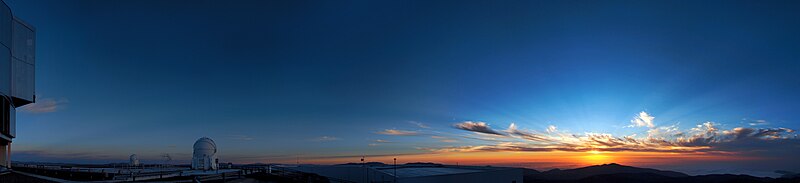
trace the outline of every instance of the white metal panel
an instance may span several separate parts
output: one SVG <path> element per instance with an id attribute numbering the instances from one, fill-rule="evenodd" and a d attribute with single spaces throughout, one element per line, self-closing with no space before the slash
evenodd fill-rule
<path id="1" fill-rule="evenodd" d="M 25 62 L 31 64 L 35 64 L 35 33 L 32 27 L 26 24 L 20 19 L 15 19 L 13 23 L 12 48 L 12 56 Z"/>

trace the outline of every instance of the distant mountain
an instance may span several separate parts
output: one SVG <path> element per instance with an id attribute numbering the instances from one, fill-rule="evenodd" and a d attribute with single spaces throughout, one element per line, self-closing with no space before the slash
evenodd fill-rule
<path id="1" fill-rule="evenodd" d="M 542 172 L 531 177 L 534 178 L 544 180 L 576 180 L 598 175 L 613 174 L 639 174 L 646 173 L 668 177 L 688 177 L 689 175 L 680 172 L 656 170 L 657 169 L 641 168 L 621 165 L 614 163 L 608 164 L 590 166 L 581 168 L 564 170 L 556 169 Z"/>
<path id="2" fill-rule="evenodd" d="M 533 169 L 524 168 L 523 171 L 523 175 L 527 177 L 528 176 L 536 176 L 542 173 L 538 171 Z"/>
<path id="3" fill-rule="evenodd" d="M 358 163 L 354 163 L 350 162 L 352 163 L 338 164 L 336 165 L 339 166 L 343 166 L 341 165 L 350 166 L 356 165 L 361 166 L 365 165 L 368 166 L 387 166 L 387 164 L 380 162 L 374 162 Z"/>
<path id="4" fill-rule="evenodd" d="M 746 175 L 719 174 L 692 176 L 678 172 L 626 166 L 613 163 L 586 167 L 581 168 L 564 170 L 556 169 L 540 172 L 531 169 L 527 169 L 524 174 L 524 182 L 527 183 L 796 183 L 800 182 L 800 177 L 787 177 L 774 179 L 774 178 L 757 177 Z"/>
<path id="5" fill-rule="evenodd" d="M 782 174 L 781 178 L 791 178 L 800 177 L 800 174 L 788 171 L 779 170 L 774 172 L 777 173 Z"/>
<path id="6" fill-rule="evenodd" d="M 684 180 L 683 182 L 698 183 L 724 183 L 735 182 L 739 183 L 740 182 L 744 183 L 753 182 L 776 182 L 773 180 L 780 180 L 778 179 L 767 178 L 761 177 L 756 177 L 748 175 L 744 175 L 722 174 L 712 174 L 710 175 L 705 175 L 693 176 L 689 178 Z"/>

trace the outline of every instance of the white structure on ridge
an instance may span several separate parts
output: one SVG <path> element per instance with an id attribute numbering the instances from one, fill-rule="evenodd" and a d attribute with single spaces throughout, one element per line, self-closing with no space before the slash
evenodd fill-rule
<path id="1" fill-rule="evenodd" d="M 199 170 L 216 170 L 218 167 L 218 160 L 216 155 L 217 149 L 216 145 L 213 140 L 207 137 L 202 137 L 195 142 L 193 147 L 194 147 L 193 153 L 192 164 L 192 169 Z"/>
<path id="2" fill-rule="evenodd" d="M 138 166 L 139 164 L 138 156 L 136 154 L 132 154 L 131 156 L 130 154 L 130 161 L 129 165 L 132 166 Z"/>

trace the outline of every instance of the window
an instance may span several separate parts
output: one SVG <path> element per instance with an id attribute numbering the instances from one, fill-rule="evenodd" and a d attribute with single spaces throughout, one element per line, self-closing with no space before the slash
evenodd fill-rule
<path id="1" fill-rule="evenodd" d="M 9 100 L 8 102 L 4 96 L 0 101 L 2 101 L 0 105 L 0 133 L 5 134 L 3 135 L 9 134 L 10 122 L 11 118 L 10 114 L 11 110 L 10 111 L 11 106 Z"/>

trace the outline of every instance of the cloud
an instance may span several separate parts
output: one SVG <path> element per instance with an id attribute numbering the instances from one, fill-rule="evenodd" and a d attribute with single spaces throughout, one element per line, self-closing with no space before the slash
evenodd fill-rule
<path id="1" fill-rule="evenodd" d="M 478 122 L 466 121 L 464 122 L 455 124 L 454 127 L 460 129 L 474 132 L 487 134 L 504 136 L 506 135 L 502 133 L 494 130 L 489 127 L 485 122 Z"/>
<path id="2" fill-rule="evenodd" d="M 634 117 L 633 121 L 632 119 L 631 122 L 632 124 L 627 127 L 647 127 L 652 128 L 655 126 L 653 122 L 653 121 L 655 117 L 654 117 L 643 111 L 641 112 L 640 112 L 638 116 Z"/>
<path id="3" fill-rule="evenodd" d="M 391 141 L 386 140 L 378 139 L 373 141 L 374 143 L 367 144 L 370 146 L 377 146 L 383 144 L 390 143 L 394 143 Z"/>
<path id="4" fill-rule="evenodd" d="M 545 137 L 541 135 L 536 134 L 532 132 L 523 131 L 516 128 L 518 127 L 513 123 L 511 123 L 509 127 L 506 131 L 509 135 L 510 134 L 514 136 L 517 136 L 524 139 L 534 141 L 547 141 L 549 140 Z"/>
<path id="5" fill-rule="evenodd" d="M 401 130 L 389 129 L 385 129 L 387 130 L 380 131 L 375 133 L 387 135 L 408 136 L 412 136 L 420 134 L 418 132 Z"/>
<path id="6" fill-rule="evenodd" d="M 32 103 L 21 107 L 22 111 L 28 112 L 31 113 L 48 113 L 55 112 L 59 110 L 64 108 L 64 107 L 69 101 L 66 99 L 40 98 L 42 99 L 37 99 L 36 103 Z"/>
<path id="7" fill-rule="evenodd" d="M 553 133 L 557 132 L 557 127 L 553 125 L 549 125 L 546 130 L 548 133 Z"/>
<path id="8" fill-rule="evenodd" d="M 677 124 L 674 125 L 652 128 L 647 131 L 648 138 L 658 139 L 662 139 L 665 137 L 677 137 L 682 136 L 686 133 L 679 131 Z"/>
<path id="9" fill-rule="evenodd" d="M 459 142 L 458 140 L 452 139 L 441 139 L 440 142 L 451 143 L 455 143 Z"/>
<path id="10" fill-rule="evenodd" d="M 441 142 L 450 143 L 454 143 L 459 142 L 458 140 L 446 137 L 440 136 L 431 136 L 431 138 L 437 139 Z"/>
<path id="11" fill-rule="evenodd" d="M 733 156 L 755 158 L 790 157 L 800 153 L 800 139 L 795 130 L 787 128 L 762 128 L 744 127 L 726 128 L 718 123 L 707 121 L 687 129 L 680 129 L 678 124 L 667 126 L 656 126 L 653 122 L 654 117 L 642 111 L 632 122 L 632 126 L 648 127 L 644 135 L 634 133 L 626 135 L 587 132 L 579 134 L 571 133 L 567 130 L 558 130 L 554 125 L 549 125 L 545 132 L 540 133 L 532 130 L 526 130 L 513 122 L 506 130 L 500 131 L 493 129 L 485 122 L 465 121 L 454 125 L 454 128 L 472 132 L 454 136 L 458 138 L 484 140 L 483 144 L 477 145 L 471 144 L 449 145 L 419 148 L 434 153 L 461 152 L 549 152 L 553 151 L 568 152 L 587 152 L 591 151 L 610 152 L 645 152 L 668 153 L 720 156 Z M 444 141 L 447 137 L 434 135 L 430 138 L 439 139 L 443 142 L 458 142 L 456 141 Z M 800 159 L 793 159 L 784 163 L 800 163 Z"/>
<path id="12" fill-rule="evenodd" d="M 646 136 L 639 136 L 635 134 L 624 136 L 616 136 L 611 134 L 601 133 L 568 134 L 551 130 L 547 133 L 537 133 L 533 131 L 522 130 L 513 122 L 506 131 L 507 137 L 516 138 L 528 141 L 519 141 L 500 139 L 492 139 L 493 145 L 469 146 L 434 148 L 428 149 L 432 151 L 443 152 L 503 151 L 573 151 L 577 152 L 588 151 L 620 151 L 643 152 L 670 152 L 693 153 L 738 153 L 755 150 L 766 151 L 773 151 L 791 149 L 790 152 L 800 152 L 800 139 L 792 128 L 751 128 L 741 127 L 725 130 L 720 128 L 718 124 L 708 121 L 688 130 L 680 130 L 677 124 L 669 126 L 655 127 L 649 129 Z M 484 123 L 464 122 L 461 128 L 470 131 L 486 131 L 491 129 Z M 481 133 L 470 136 L 463 137 L 479 139 Z M 648 116 L 643 119 L 653 119 L 652 116 L 644 114 L 639 117 Z M 502 134 L 498 132 L 489 134 Z"/>
<path id="13" fill-rule="evenodd" d="M 249 141 L 254 140 L 254 138 L 246 135 L 230 135 L 229 134 L 228 139 L 234 140 L 245 141 Z"/>
<path id="14" fill-rule="evenodd" d="M 694 126 L 682 129 L 679 123 L 666 126 L 656 126 L 653 122 L 654 117 L 642 111 L 632 122 L 632 126 L 646 127 L 635 133 L 629 134 L 594 133 L 593 132 L 575 133 L 549 125 L 544 132 L 529 130 L 515 123 L 510 124 L 506 130 L 493 129 L 485 122 L 465 121 L 452 126 L 457 129 L 464 130 L 459 134 L 451 134 L 452 138 L 463 139 L 468 143 L 440 144 L 438 146 L 418 147 L 418 149 L 434 153 L 506 152 L 624 152 L 647 153 L 664 153 L 686 155 L 686 157 L 708 157 L 710 161 L 747 160 L 748 164 L 759 163 L 765 166 L 779 165 L 786 167 L 793 167 L 800 163 L 800 159 L 787 157 L 793 157 L 800 153 L 800 138 L 794 129 L 778 127 L 770 128 L 758 126 L 749 126 L 743 123 L 740 127 L 733 127 L 709 121 L 702 122 Z M 437 134 L 430 137 L 441 142 L 458 142 L 444 139 L 451 139 L 444 135 Z M 469 139 L 483 140 L 475 144 Z"/>
<path id="15" fill-rule="evenodd" d="M 430 127 L 420 122 L 413 121 L 409 121 L 409 123 L 413 124 L 419 127 L 419 128 L 423 128 L 427 129 L 430 128 Z"/>
<path id="16" fill-rule="evenodd" d="M 340 140 L 339 138 L 330 136 L 323 136 L 313 139 L 313 141 L 321 142 L 325 142 L 332 141 Z"/>
<path id="17" fill-rule="evenodd" d="M 750 126 L 754 126 L 767 125 L 770 123 L 768 122 L 767 121 L 762 119 L 758 120 L 746 119 L 746 118 L 742 120 L 746 121 Z"/>

